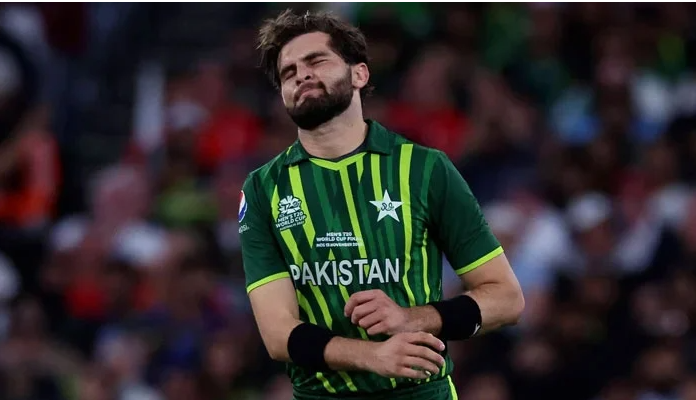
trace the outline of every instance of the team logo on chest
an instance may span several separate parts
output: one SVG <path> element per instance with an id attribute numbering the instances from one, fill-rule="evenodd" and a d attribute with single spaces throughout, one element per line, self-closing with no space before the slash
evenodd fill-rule
<path id="1" fill-rule="evenodd" d="M 371 201 L 369 202 L 378 208 L 379 213 L 377 220 L 379 222 L 384 218 L 388 216 L 392 218 L 398 222 L 400 222 L 398 215 L 396 211 L 398 208 L 402 206 L 402 202 L 392 200 L 386 189 L 381 200 Z"/>
<path id="2" fill-rule="evenodd" d="M 302 200 L 294 196 L 290 195 L 280 200 L 278 204 L 278 209 L 279 213 L 276 222 L 276 228 L 281 231 L 295 227 L 304 224 L 306 217 L 305 213 L 301 209 Z"/>

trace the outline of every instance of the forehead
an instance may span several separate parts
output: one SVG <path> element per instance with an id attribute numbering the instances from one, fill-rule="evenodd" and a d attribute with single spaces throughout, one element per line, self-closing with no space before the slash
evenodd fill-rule
<path id="1" fill-rule="evenodd" d="M 329 45 L 330 37 L 329 35 L 323 32 L 313 32 L 298 36 L 287 43 L 282 49 L 279 55 L 278 64 L 280 66 L 294 63 L 312 53 L 320 51 L 327 51 L 332 52 Z"/>

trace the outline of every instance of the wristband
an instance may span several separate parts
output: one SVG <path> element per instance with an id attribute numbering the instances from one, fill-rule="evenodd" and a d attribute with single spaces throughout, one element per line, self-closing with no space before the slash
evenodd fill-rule
<path id="1" fill-rule="evenodd" d="M 473 298 L 467 295 L 461 295 L 454 298 L 447 300 L 428 303 L 437 310 L 441 318 L 442 326 L 438 337 L 444 340 L 462 340 L 470 338 L 477 333 L 480 328 L 482 323 L 481 312 L 479 306 Z"/>
<path id="2" fill-rule="evenodd" d="M 313 324 L 303 323 L 294 328 L 289 335 L 287 346 L 288 353 L 293 363 L 301 367 L 315 371 L 328 371 L 330 369 L 324 357 L 324 350 L 331 339 L 336 336 L 331 331 Z"/>

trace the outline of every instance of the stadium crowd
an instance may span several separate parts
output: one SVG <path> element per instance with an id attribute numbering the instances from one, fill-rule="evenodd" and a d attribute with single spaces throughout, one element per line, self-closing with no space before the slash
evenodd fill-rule
<path id="1" fill-rule="evenodd" d="M 360 25 L 370 42 L 372 81 L 377 90 L 365 105 L 366 114 L 414 141 L 443 150 L 456 163 L 482 205 L 490 225 L 505 248 L 526 295 L 527 307 L 520 325 L 452 346 L 459 397 L 465 400 L 696 400 L 696 198 L 691 190 L 696 174 L 696 30 L 692 22 L 696 9 L 688 4 L 493 4 L 485 5 L 404 3 L 388 4 L 325 4 Z M 0 22 L 0 324 L 0 398 L 7 400 L 290 400 L 291 387 L 282 366 L 269 360 L 256 330 L 246 296 L 239 251 L 237 216 L 240 187 L 247 173 L 287 147 L 297 134 L 279 99 L 257 68 L 253 39 L 259 19 L 234 29 L 233 40 L 214 57 L 190 61 L 192 67 L 167 74 L 164 142 L 153 150 L 130 146 L 117 163 L 94 173 L 84 197 L 88 206 L 82 213 L 65 213 L 57 203 L 61 188 L 61 151 L 50 123 L 56 114 L 56 92 L 30 97 L 29 85 L 50 86 L 56 74 L 30 73 L 32 62 L 40 66 L 46 59 L 19 56 L 22 45 L 31 56 L 38 41 L 55 50 L 65 41 L 49 41 L 56 13 L 43 10 L 44 32 L 33 41 L 19 40 L 13 13 L 2 8 Z M 447 264 L 445 290 L 451 295 L 461 288 Z M 267 16 L 281 6 L 269 4 Z"/>

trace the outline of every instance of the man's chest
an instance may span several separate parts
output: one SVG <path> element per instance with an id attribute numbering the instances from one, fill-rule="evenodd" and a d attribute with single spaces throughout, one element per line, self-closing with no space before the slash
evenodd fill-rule
<path id="1" fill-rule="evenodd" d="M 273 233 L 295 281 L 317 284 L 354 284 L 357 279 L 361 284 L 387 283 L 391 280 L 398 280 L 413 248 L 424 242 L 427 220 L 427 210 L 420 184 L 409 173 L 410 169 L 388 169 L 376 161 L 373 166 L 367 159 L 364 163 L 351 165 L 337 170 L 324 169 L 305 165 L 305 169 L 295 168 L 288 171 L 287 178 L 278 181 L 271 197 Z"/>

